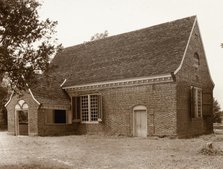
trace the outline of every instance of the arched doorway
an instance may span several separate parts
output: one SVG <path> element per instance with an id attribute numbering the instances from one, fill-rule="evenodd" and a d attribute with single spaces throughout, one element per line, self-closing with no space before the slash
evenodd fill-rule
<path id="1" fill-rule="evenodd" d="M 28 135 L 28 107 L 27 103 L 23 100 L 19 100 L 15 107 L 15 134 L 18 135 Z"/>
<path id="2" fill-rule="evenodd" d="M 135 106 L 133 109 L 133 136 L 142 137 L 147 137 L 147 110 L 145 106 L 141 106 L 141 105 L 139 106 Z"/>

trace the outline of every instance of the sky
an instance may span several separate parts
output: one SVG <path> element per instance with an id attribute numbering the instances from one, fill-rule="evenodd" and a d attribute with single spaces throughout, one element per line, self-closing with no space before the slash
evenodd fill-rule
<path id="1" fill-rule="evenodd" d="M 50 18 L 51 20 L 58 21 L 57 29 L 57 36 L 58 40 L 65 47 L 76 45 L 90 40 L 91 36 L 97 33 L 103 33 L 106 29 L 109 33 L 109 36 L 131 31 L 152 26 L 158 24 L 194 15 L 197 16 L 200 30 L 208 63 L 211 76 L 215 84 L 214 92 L 214 96 L 218 101 L 223 111 L 223 74 L 223 48 L 220 46 L 223 41 L 223 0 L 39 0 L 42 5 L 39 10 L 39 14 L 42 19 Z"/>

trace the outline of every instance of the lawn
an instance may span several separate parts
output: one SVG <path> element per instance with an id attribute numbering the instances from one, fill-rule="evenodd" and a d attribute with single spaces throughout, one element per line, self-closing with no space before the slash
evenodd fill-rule
<path id="1" fill-rule="evenodd" d="M 72 169 L 82 169 L 117 168 L 142 169 L 146 168 L 153 169 L 157 168 L 162 169 L 184 169 L 200 169 L 222 168 L 223 164 L 223 155 L 208 155 L 200 154 L 199 150 L 209 142 L 213 142 L 214 147 L 223 150 L 223 134 L 213 134 L 190 139 L 181 139 L 159 138 L 155 137 L 147 138 L 121 137 L 96 136 L 92 135 L 76 136 L 50 137 L 36 137 L 18 136 L 20 137 L 6 135 L 6 132 L 0 132 L 0 169 L 26 169 L 30 168 L 35 169 Z"/>

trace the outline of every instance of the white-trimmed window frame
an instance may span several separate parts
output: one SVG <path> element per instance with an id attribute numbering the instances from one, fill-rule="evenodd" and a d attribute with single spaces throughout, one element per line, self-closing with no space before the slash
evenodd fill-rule
<path id="1" fill-rule="evenodd" d="M 102 121 L 102 95 L 97 93 L 93 93 L 91 94 L 86 94 L 77 96 L 73 96 L 72 98 L 72 110 L 75 115 L 73 115 L 77 118 L 73 118 L 73 122 L 79 122 L 84 123 L 97 124 Z M 91 96 L 97 96 L 97 120 L 93 121 L 92 122 L 91 118 L 92 120 L 91 115 L 92 110 L 90 110 L 95 108 L 93 107 L 91 107 Z M 83 97 L 87 98 L 87 104 L 86 102 L 84 103 L 88 105 L 87 106 L 84 110 L 88 117 L 88 121 L 84 120 L 83 118 L 83 114 L 82 99 Z M 77 102 L 77 98 L 79 98 L 79 112 L 80 116 L 78 119 Z M 73 99 L 75 99 L 75 101 L 73 102 Z M 73 103 L 76 104 L 74 106 Z"/>

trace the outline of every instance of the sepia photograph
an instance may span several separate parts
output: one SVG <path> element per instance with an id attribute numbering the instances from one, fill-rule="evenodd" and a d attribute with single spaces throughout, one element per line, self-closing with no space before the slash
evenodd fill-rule
<path id="1" fill-rule="evenodd" d="M 223 169 L 223 77 L 223 21 L 223 0 L 217 0 L 72 0 L 0 0 L 0 169 Z"/>

